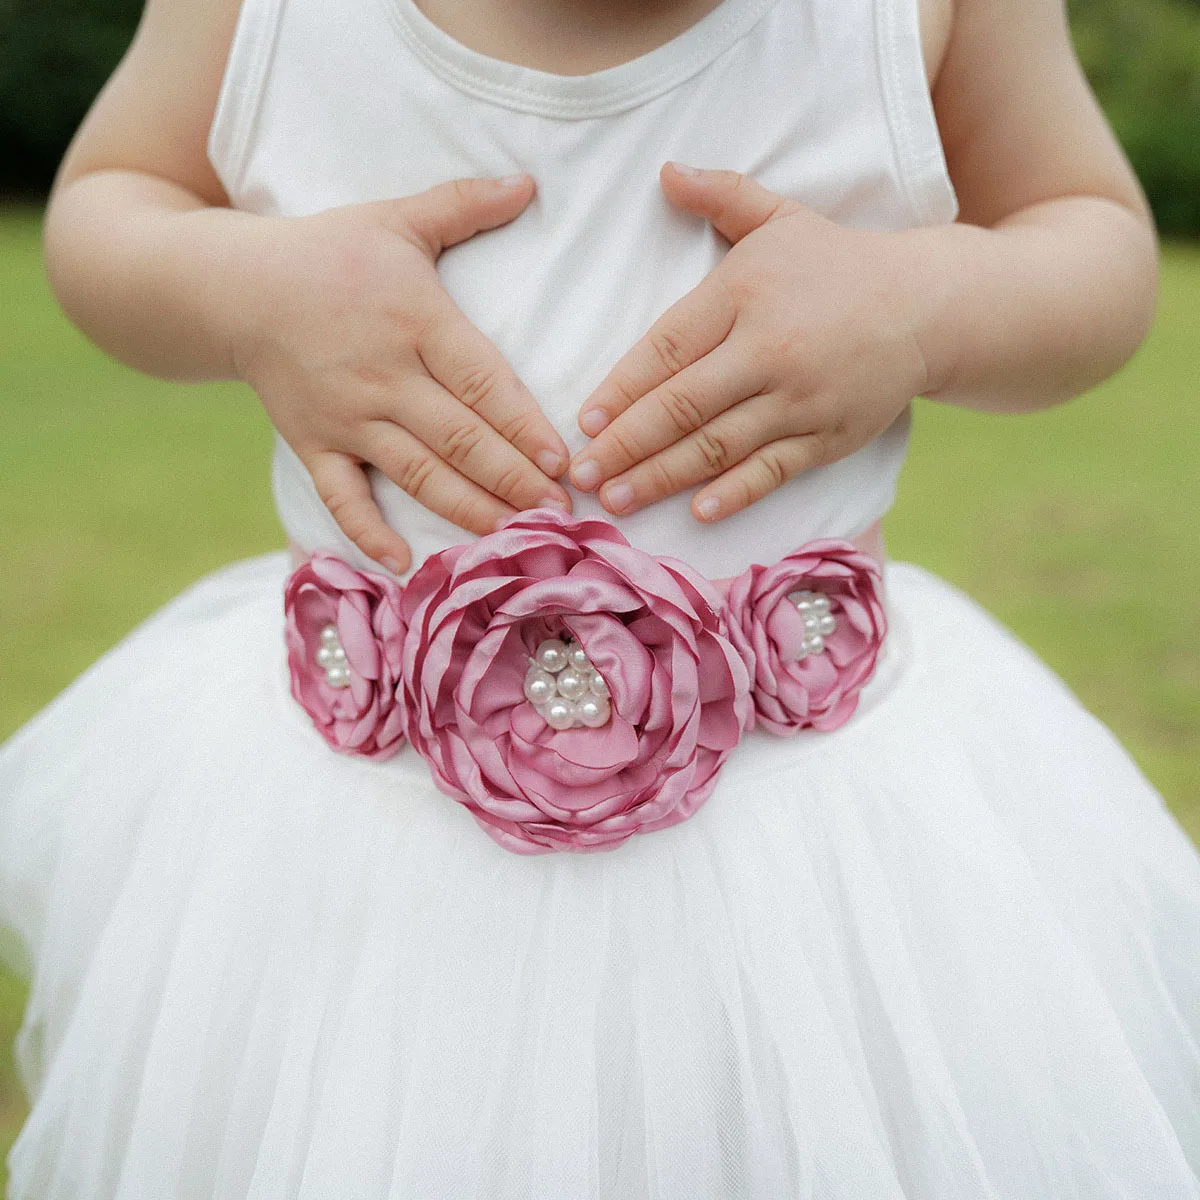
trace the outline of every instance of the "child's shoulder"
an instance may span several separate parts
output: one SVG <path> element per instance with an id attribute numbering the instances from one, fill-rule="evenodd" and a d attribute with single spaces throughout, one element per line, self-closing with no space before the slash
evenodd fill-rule
<path id="1" fill-rule="evenodd" d="M 1018 210 L 1064 195 L 1106 195 L 1133 210 L 1145 210 L 1140 190 L 1097 104 L 1074 53 L 1064 0 L 919 0 L 923 39 L 937 120 L 964 222 L 991 227 Z"/>
<path id="2" fill-rule="evenodd" d="M 114 168 L 139 170 L 179 184 L 212 204 L 225 205 L 229 200 L 207 156 L 207 138 L 243 0 L 147 0 L 134 40 L 73 139 L 62 166 L 59 183 L 91 170 Z"/>

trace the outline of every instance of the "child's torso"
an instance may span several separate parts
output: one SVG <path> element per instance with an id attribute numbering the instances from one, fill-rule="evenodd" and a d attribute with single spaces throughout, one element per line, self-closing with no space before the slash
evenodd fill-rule
<path id="1" fill-rule="evenodd" d="M 727 247 L 704 223 L 673 211 L 660 194 L 657 171 L 664 160 L 738 169 L 848 225 L 884 230 L 953 219 L 954 200 L 930 105 L 915 0 L 726 0 L 666 44 L 611 69 L 584 75 L 554 75 L 482 54 L 451 38 L 410 0 L 358 0 L 333 8 L 321 0 L 245 0 L 209 143 L 213 163 L 235 206 L 263 213 L 299 215 L 346 203 L 411 194 L 453 177 L 530 172 L 538 182 L 538 197 L 518 221 L 446 252 L 439 267 L 450 294 L 511 362 L 573 449 L 585 442 L 575 422 L 580 403 L 658 315 L 711 271 Z M 681 557 L 711 577 L 734 574 L 752 561 L 771 561 L 811 537 L 856 534 L 888 509 L 907 443 L 907 418 L 849 459 L 802 475 L 745 512 L 714 526 L 701 526 L 690 514 L 685 493 L 619 522 L 630 539 L 647 551 Z M 273 475 L 281 517 L 290 535 L 305 549 L 325 548 L 362 563 L 318 498 L 299 460 L 279 441 Z M 411 543 L 416 561 L 467 536 L 421 508 L 387 480 L 377 476 L 374 487 L 388 518 Z M 590 497 L 577 497 L 576 513 L 600 511 Z"/>

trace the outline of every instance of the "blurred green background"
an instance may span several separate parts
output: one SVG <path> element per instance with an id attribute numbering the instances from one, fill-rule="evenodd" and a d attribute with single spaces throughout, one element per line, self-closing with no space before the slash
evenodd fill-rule
<path id="1" fill-rule="evenodd" d="M 80 117 L 128 42 L 141 0 L 0 0 L 0 193 L 29 198 L 0 210 L 0 612 L 0 739 L 7 735 L 141 619 L 210 568 L 282 544 L 266 477 L 271 432 L 252 394 L 236 385 L 177 387 L 139 376 L 104 357 L 66 322 L 45 285 L 38 254 L 39 197 Z M 892 555 L 924 564 L 977 597 L 1044 657 L 1128 746 L 1194 839 L 1200 838 L 1200 245 L 1178 239 L 1165 245 L 1161 316 L 1147 345 L 1129 369 L 1084 400 L 1041 414 L 1006 419 L 920 403 L 913 449 L 887 530 Z M 1150 195 L 1164 233 L 1200 235 L 1200 0 L 1072 0 L 1070 8 L 1080 56 Z M 25 998 L 21 983 L 0 970 L 0 1153 L 6 1153 L 25 1111 L 9 1055 Z"/>

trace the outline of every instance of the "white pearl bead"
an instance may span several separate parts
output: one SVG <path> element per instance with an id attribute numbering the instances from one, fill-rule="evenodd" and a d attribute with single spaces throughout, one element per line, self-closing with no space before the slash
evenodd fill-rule
<path id="1" fill-rule="evenodd" d="M 566 644 L 558 639 L 547 639 L 540 644 L 537 649 L 536 658 L 538 665 L 552 674 L 556 674 L 567 666 L 568 661 Z"/>
<path id="2" fill-rule="evenodd" d="M 837 627 L 836 620 L 830 613 L 826 612 L 820 619 L 818 625 L 818 633 L 827 636 L 835 632 Z"/>
<path id="3" fill-rule="evenodd" d="M 590 678 L 589 685 L 589 689 L 591 693 L 598 697 L 607 699 L 610 695 L 610 691 L 606 681 L 598 671 L 594 671 Z"/>
<path id="4" fill-rule="evenodd" d="M 810 598 L 810 594 L 806 592 L 800 591 L 789 594 L 789 598 L 801 613 L 808 613 L 812 608 L 812 602 Z"/>
<path id="5" fill-rule="evenodd" d="M 817 633 L 820 622 L 820 617 L 810 611 L 804 616 L 804 627 L 807 634 Z"/>
<path id="6" fill-rule="evenodd" d="M 812 604 L 813 609 L 820 614 L 827 614 L 830 610 L 830 601 L 828 596 L 819 593 L 813 595 Z"/>
<path id="7" fill-rule="evenodd" d="M 562 698 L 556 698 L 546 705 L 543 715 L 548 725 L 556 731 L 568 730 L 574 725 L 576 717 L 576 710 L 574 704 Z"/>
<path id="8" fill-rule="evenodd" d="M 577 707 L 579 720 L 588 728 L 600 728 L 609 721 L 611 710 L 607 700 L 599 696 L 588 696 L 581 701 Z"/>
<path id="9" fill-rule="evenodd" d="M 570 646 L 569 653 L 569 657 L 570 665 L 580 672 L 585 672 L 589 669 L 591 665 L 584 647 L 581 644 L 575 643 Z"/>
<path id="10" fill-rule="evenodd" d="M 351 680 L 350 669 L 345 665 L 338 665 L 328 669 L 326 675 L 327 681 L 331 687 L 342 689 L 350 686 Z"/>
<path id="11" fill-rule="evenodd" d="M 805 639 L 804 646 L 808 653 L 813 654 L 820 654 L 824 652 L 825 648 L 824 638 L 820 634 L 815 634 Z"/>
<path id="12" fill-rule="evenodd" d="M 588 679 L 573 667 L 568 667 L 557 676 L 557 687 L 559 695 L 571 701 L 577 700 L 584 695 L 588 688 Z"/>
<path id="13" fill-rule="evenodd" d="M 319 647 L 315 656 L 317 664 L 323 668 L 328 668 L 334 665 L 334 647 L 326 644 Z"/>
<path id="14" fill-rule="evenodd" d="M 320 635 L 322 643 L 326 645 L 333 646 L 340 644 L 339 634 L 335 624 L 329 623 L 322 628 Z"/>
<path id="15" fill-rule="evenodd" d="M 524 693 L 527 699 L 536 706 L 549 702 L 556 695 L 556 681 L 553 675 L 535 666 L 531 668 L 526 677 L 524 687 Z"/>

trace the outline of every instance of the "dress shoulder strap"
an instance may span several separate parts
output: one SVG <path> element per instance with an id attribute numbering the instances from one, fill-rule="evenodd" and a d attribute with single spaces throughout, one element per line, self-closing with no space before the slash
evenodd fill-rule
<path id="1" fill-rule="evenodd" d="M 256 120 L 264 82 L 274 52 L 285 0 L 242 0 L 208 137 L 207 149 L 210 162 L 230 197 L 241 192 L 241 173 Z"/>
<path id="2" fill-rule="evenodd" d="M 900 180 L 918 224 L 936 224 L 952 221 L 958 213 L 958 203 L 948 172 L 926 75 L 921 33 L 918 0 L 873 0 L 878 65 Z"/>

